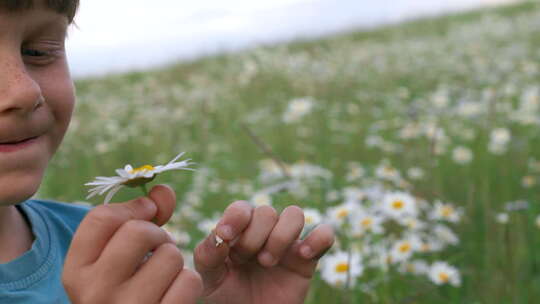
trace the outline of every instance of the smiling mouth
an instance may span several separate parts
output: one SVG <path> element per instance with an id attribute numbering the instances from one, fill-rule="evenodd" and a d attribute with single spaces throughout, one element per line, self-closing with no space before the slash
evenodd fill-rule
<path id="1" fill-rule="evenodd" d="M 7 142 L 1 142 L 0 145 L 12 145 L 21 144 L 35 139 L 39 136 L 33 136 L 35 137 L 30 137 L 19 141 Z"/>
<path id="2" fill-rule="evenodd" d="M 38 142 L 41 136 L 33 136 L 35 137 L 30 137 L 23 140 L 19 141 L 8 142 L 0 143 L 0 154 L 4 156 L 4 153 L 12 153 L 12 152 L 25 150 L 31 146 Z"/>

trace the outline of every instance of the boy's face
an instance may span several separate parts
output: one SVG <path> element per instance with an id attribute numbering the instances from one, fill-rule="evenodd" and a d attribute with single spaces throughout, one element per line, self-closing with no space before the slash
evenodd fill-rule
<path id="1" fill-rule="evenodd" d="M 61 142 L 70 120 L 75 100 L 73 84 L 69 72 L 64 47 L 64 42 L 68 25 L 68 18 L 45 7 L 44 0 L 35 1 L 32 9 L 13 12 L 0 9 L 0 207 L 21 202 L 32 196 L 37 190 L 48 162 Z"/>

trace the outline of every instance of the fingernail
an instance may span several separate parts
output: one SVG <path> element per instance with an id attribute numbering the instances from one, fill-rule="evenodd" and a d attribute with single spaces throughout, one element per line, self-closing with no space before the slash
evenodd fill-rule
<path id="1" fill-rule="evenodd" d="M 300 248 L 300 252 L 303 257 L 308 259 L 313 257 L 313 251 L 308 245 L 304 245 Z"/>
<path id="2" fill-rule="evenodd" d="M 215 247 L 218 247 L 225 241 L 222 239 L 218 236 L 216 235 L 218 234 L 214 234 L 214 241 Z"/>
<path id="3" fill-rule="evenodd" d="M 261 253 L 259 257 L 261 264 L 265 265 L 266 266 L 274 266 L 275 262 L 275 260 L 273 256 L 270 252 L 266 251 L 265 251 Z"/>
<path id="4" fill-rule="evenodd" d="M 235 237 L 234 233 L 232 229 L 229 225 L 222 225 L 217 228 L 217 234 L 218 234 L 224 239 L 229 241 L 233 239 Z"/>

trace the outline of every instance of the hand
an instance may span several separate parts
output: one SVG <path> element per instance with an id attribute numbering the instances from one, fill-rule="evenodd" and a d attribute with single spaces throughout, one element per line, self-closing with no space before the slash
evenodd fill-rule
<path id="1" fill-rule="evenodd" d="M 279 216 L 272 207 L 264 206 L 253 208 L 248 203 L 240 201 L 232 204 L 227 208 L 215 231 L 199 244 L 195 251 L 194 258 L 197 271 L 201 274 L 204 285 L 204 297 L 207 303 L 222 304 L 226 303 L 245 304 L 290 304 L 303 303 L 318 260 L 332 245 L 334 241 L 333 229 L 327 225 L 321 225 L 316 228 L 303 240 L 298 240 L 304 225 L 303 210 L 295 206 L 289 206 Z M 216 234 L 225 241 L 217 247 L 215 238 Z"/>
<path id="2" fill-rule="evenodd" d="M 168 221 L 172 214 L 175 206 L 175 195 L 172 189 L 162 185 L 153 187 L 148 197 L 143 197 L 125 203 L 102 205 L 91 210 L 81 223 L 74 236 L 65 261 L 62 279 L 66 292 L 73 303 L 160 303 L 195 304 L 202 293 L 202 284 L 200 276 L 195 272 L 184 268 L 182 255 L 166 231 L 159 227 Z M 153 252 L 152 256 L 146 260 L 148 252 Z M 149 222 L 153 219 L 155 223 Z"/>

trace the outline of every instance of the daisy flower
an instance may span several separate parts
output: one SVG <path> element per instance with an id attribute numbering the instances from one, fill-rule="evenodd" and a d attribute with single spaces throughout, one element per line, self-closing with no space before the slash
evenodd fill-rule
<path id="1" fill-rule="evenodd" d="M 463 165 L 467 164 L 472 161 L 473 157 L 473 154 L 471 150 L 465 147 L 461 146 L 456 148 L 455 148 L 452 153 L 453 160 L 458 164 Z"/>
<path id="2" fill-rule="evenodd" d="M 397 241 L 398 242 L 394 243 L 391 249 L 391 256 L 393 262 L 403 262 L 408 260 L 412 256 L 414 252 L 418 250 L 420 242 L 419 238 L 415 237 L 416 236 L 411 236 L 411 237 Z"/>
<path id="3" fill-rule="evenodd" d="M 383 223 L 385 219 L 380 215 L 361 209 L 359 209 L 354 215 L 352 221 L 352 228 L 354 236 L 363 236 L 365 233 L 370 232 L 376 234 L 380 234 L 384 233 Z"/>
<path id="4" fill-rule="evenodd" d="M 436 285 L 440 285 L 449 284 L 453 286 L 458 286 L 461 284 L 461 280 L 460 275 L 458 271 L 455 267 L 451 266 L 445 262 L 440 262 L 440 261 L 432 264 L 428 272 L 428 276 Z"/>
<path id="5" fill-rule="evenodd" d="M 136 168 L 134 168 L 128 164 L 122 169 L 116 169 L 117 176 L 107 177 L 98 176 L 94 181 L 84 184 L 87 186 L 92 186 L 86 199 L 88 199 L 96 195 L 102 195 L 108 192 L 103 203 L 107 204 L 118 191 L 124 186 L 131 187 L 144 187 L 145 184 L 151 181 L 159 174 L 166 171 L 175 170 L 188 170 L 195 171 L 191 168 L 187 167 L 192 164 L 189 159 L 177 162 L 177 161 L 185 152 L 181 152 L 175 158 L 165 165 L 151 166 L 153 165 L 146 165 Z"/>
<path id="6" fill-rule="evenodd" d="M 316 209 L 310 208 L 305 208 L 304 210 L 304 214 L 305 226 L 310 227 L 312 227 L 322 222 L 322 216 L 320 212 Z"/>
<path id="7" fill-rule="evenodd" d="M 394 192 L 392 193 L 388 193 L 383 199 L 382 207 L 382 212 L 390 217 L 394 219 L 398 219 L 406 216 L 410 216 L 415 217 L 418 213 L 415 198 L 409 194 L 405 192 Z"/>
<path id="8" fill-rule="evenodd" d="M 329 222 L 335 226 L 335 227 L 339 227 L 349 220 L 352 215 L 354 210 L 358 208 L 358 205 L 352 202 L 347 202 L 327 209 L 327 215 Z"/>
<path id="9" fill-rule="evenodd" d="M 349 286 L 354 286 L 356 280 L 363 272 L 364 268 L 361 262 L 361 258 L 359 254 L 354 252 L 350 254 L 346 252 L 337 252 L 324 258 L 321 271 L 321 275 L 324 280 L 331 285 L 336 286 L 345 286 L 348 280 Z"/>
<path id="10" fill-rule="evenodd" d="M 266 193 L 260 192 L 262 193 L 258 193 L 254 194 L 250 200 L 251 203 L 256 206 L 270 205 L 271 207 L 272 203 L 272 197 L 267 193 Z"/>
<path id="11" fill-rule="evenodd" d="M 453 206 L 452 204 L 447 203 L 443 203 L 440 201 L 436 201 L 435 204 L 434 209 L 433 209 L 431 214 L 431 218 L 435 220 L 445 220 L 450 222 L 455 223 L 459 221 L 461 217 L 462 210 Z"/>

